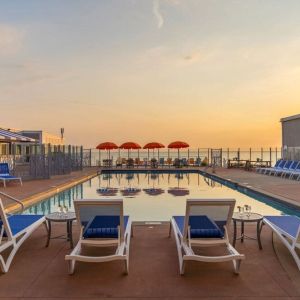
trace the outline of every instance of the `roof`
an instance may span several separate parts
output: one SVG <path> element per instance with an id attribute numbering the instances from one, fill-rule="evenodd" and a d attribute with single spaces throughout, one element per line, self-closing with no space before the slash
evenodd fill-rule
<path id="1" fill-rule="evenodd" d="M 290 121 L 293 120 L 300 119 L 300 114 L 296 114 L 298 115 L 288 116 L 290 117 L 285 117 L 280 119 L 280 122 Z"/>
<path id="2" fill-rule="evenodd" d="M 35 139 L 29 138 L 17 133 L 12 131 L 6 130 L 0 128 L 0 141 L 2 140 L 6 141 L 19 142 L 35 142 Z"/>

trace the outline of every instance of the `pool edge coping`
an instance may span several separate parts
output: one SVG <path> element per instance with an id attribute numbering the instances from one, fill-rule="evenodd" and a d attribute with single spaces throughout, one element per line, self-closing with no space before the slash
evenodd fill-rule
<path id="1" fill-rule="evenodd" d="M 51 187 L 51 188 L 41 192 L 32 195 L 21 200 L 23 204 L 25 209 L 37 203 L 42 202 L 42 201 L 59 193 L 75 186 L 86 181 L 91 179 L 95 177 L 99 174 L 99 171 L 92 172 L 94 173 L 87 175 L 86 173 L 84 176 L 77 179 L 72 179 L 69 181 L 56 186 Z M 20 204 L 13 203 L 5 207 L 5 212 L 10 213 L 16 212 L 20 210 Z"/>

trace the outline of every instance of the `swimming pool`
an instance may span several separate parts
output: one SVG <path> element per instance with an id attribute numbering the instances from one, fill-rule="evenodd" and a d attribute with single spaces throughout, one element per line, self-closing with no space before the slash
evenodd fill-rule
<path id="1" fill-rule="evenodd" d="M 236 199 L 236 206 L 251 205 L 252 211 L 265 215 L 270 215 L 291 214 L 300 216 L 300 212 L 288 206 L 268 198 L 238 187 L 228 186 L 224 182 L 220 182 L 204 176 L 196 172 L 135 172 L 124 171 L 120 172 L 105 172 L 98 176 L 74 187 L 36 204 L 26 209 L 24 213 L 41 214 L 47 214 L 51 212 L 57 211 L 59 206 L 65 206 L 69 210 L 73 210 L 73 199 L 80 198 L 94 199 L 97 198 L 124 198 L 124 212 L 130 215 L 134 221 L 168 221 L 172 215 L 177 215 L 184 214 L 185 210 L 185 203 L 187 198 L 232 198 Z"/>

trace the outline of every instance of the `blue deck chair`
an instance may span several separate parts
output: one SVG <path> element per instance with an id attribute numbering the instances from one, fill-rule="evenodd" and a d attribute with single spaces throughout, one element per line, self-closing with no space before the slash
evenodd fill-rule
<path id="1" fill-rule="evenodd" d="M 10 174 L 8 163 L 0 163 L 0 179 L 3 183 L 4 187 L 6 187 L 6 182 L 11 181 L 19 181 L 21 186 L 22 184 L 22 179 L 20 177 L 16 177 L 11 175 Z"/>
<path id="2" fill-rule="evenodd" d="M 131 221 L 129 217 L 123 215 L 123 199 L 99 199 L 93 200 L 81 199 L 79 200 L 74 200 L 74 205 L 77 219 L 80 230 L 80 235 L 78 243 L 70 254 L 65 256 L 65 258 L 69 263 L 69 273 L 74 274 L 75 265 L 76 261 L 87 262 L 104 262 L 118 260 L 124 261 L 125 265 L 125 271 L 128 275 L 129 267 L 129 252 L 131 228 Z M 102 256 L 88 256 L 81 253 L 82 246 L 89 247 L 116 247 L 115 254 Z"/>
<path id="3" fill-rule="evenodd" d="M 263 222 L 269 226 L 272 230 L 280 239 L 287 248 L 292 255 L 296 263 L 299 270 L 300 270 L 300 258 L 298 253 L 296 252 L 300 250 L 300 219 L 296 216 L 292 216 L 286 215 L 284 216 L 264 216 Z"/>
<path id="4" fill-rule="evenodd" d="M 279 167 L 280 164 L 282 163 L 283 159 L 278 159 L 274 166 L 274 167 L 265 168 L 267 167 L 259 168 L 257 168 L 256 171 L 258 173 L 264 174 L 268 171 L 270 171 Z"/>
<path id="5" fill-rule="evenodd" d="M 46 224 L 45 221 L 45 217 L 42 215 L 21 215 L 23 214 L 15 215 L 6 215 L 1 198 L 0 200 L 0 267 L 2 272 L 4 273 L 8 272 L 13 259 L 16 253 L 19 248 L 23 243 L 42 223 Z M 6 260 L 1 253 L 10 248 L 11 248 Z"/>
<path id="6" fill-rule="evenodd" d="M 284 166 L 283 165 L 282 169 L 278 169 L 275 171 L 274 171 L 273 175 L 278 176 L 280 176 L 284 173 L 282 172 L 288 171 L 290 170 L 294 163 L 294 161 L 292 160 L 288 160 Z"/>
<path id="7" fill-rule="evenodd" d="M 279 165 L 275 168 L 275 167 L 268 169 L 270 170 L 265 170 L 267 171 L 263 174 L 270 175 L 275 175 L 276 173 L 277 172 L 283 170 L 283 168 L 287 166 L 287 163 L 288 165 L 290 161 L 286 160 L 282 160 Z"/>
<path id="8" fill-rule="evenodd" d="M 179 264 L 180 274 L 184 274 L 185 262 L 191 260 L 205 262 L 220 262 L 233 261 L 234 271 L 238 275 L 241 262 L 244 258 L 244 255 L 240 254 L 229 242 L 228 232 L 235 204 L 235 199 L 188 199 L 186 203 L 186 212 L 185 216 L 174 216 L 171 218 L 170 233 L 172 228 L 173 230 L 176 242 L 179 260 Z M 228 253 L 227 255 L 217 256 L 212 256 L 198 255 L 193 252 L 193 247 L 204 247 L 207 246 L 221 246 L 225 247 Z"/>
<path id="9" fill-rule="evenodd" d="M 291 166 L 289 170 L 284 170 L 282 173 L 282 177 L 287 177 L 287 175 L 289 179 L 294 179 L 295 176 L 298 181 L 300 174 L 300 162 L 298 161 L 294 161 L 293 166 Z"/>
<path id="10" fill-rule="evenodd" d="M 281 177 L 287 177 L 287 175 L 288 175 L 290 179 L 290 175 L 296 171 L 299 164 L 299 161 L 293 161 L 289 168 L 290 169 L 285 169 L 281 171 Z"/>

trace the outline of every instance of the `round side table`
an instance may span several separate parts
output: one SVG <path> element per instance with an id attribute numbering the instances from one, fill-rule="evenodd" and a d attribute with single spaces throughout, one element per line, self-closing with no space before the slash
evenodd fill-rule
<path id="1" fill-rule="evenodd" d="M 75 219 L 76 221 L 76 216 L 74 212 L 70 212 L 64 213 L 55 212 L 45 216 L 47 222 L 48 230 L 48 235 L 47 240 L 46 247 L 48 247 L 50 242 L 50 239 L 57 239 L 61 238 L 65 239 L 70 242 L 70 245 L 72 249 L 73 247 L 72 228 L 72 224 Z M 51 228 L 51 223 L 54 222 L 65 222 L 67 226 L 67 236 L 63 235 L 52 237 L 51 238 L 51 233 L 52 229 Z"/>
<path id="2" fill-rule="evenodd" d="M 262 249 L 262 246 L 260 237 L 262 225 L 263 216 L 257 213 L 250 213 L 249 217 L 245 212 L 242 216 L 239 212 L 234 212 L 232 218 L 234 227 L 233 246 L 234 248 L 237 240 L 241 240 L 242 243 L 246 238 L 249 239 L 256 239 L 258 242 L 259 249 Z M 256 238 L 245 235 L 244 230 L 244 224 L 247 223 L 257 223 L 256 234 Z M 241 234 L 238 238 L 237 236 L 237 222 L 241 223 Z"/>

